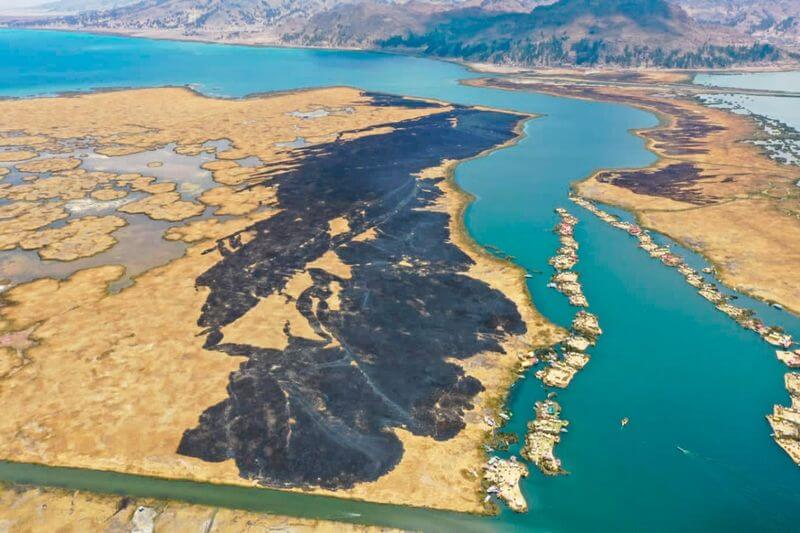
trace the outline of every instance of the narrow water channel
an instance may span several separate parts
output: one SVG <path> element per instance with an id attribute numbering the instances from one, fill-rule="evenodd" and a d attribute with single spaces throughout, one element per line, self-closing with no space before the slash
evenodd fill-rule
<path id="1" fill-rule="evenodd" d="M 546 287 L 550 272 L 547 260 L 556 248 L 554 207 L 565 206 L 580 219 L 575 235 L 581 246 L 580 272 L 586 294 L 605 331 L 587 367 L 558 398 L 571 427 L 556 450 L 570 476 L 545 479 L 534 468 L 522 487 L 532 509 L 525 516 L 503 511 L 499 517 L 484 518 L 329 499 L 308 500 L 306 495 L 111 474 L 0 463 L 0 479 L 184 500 L 272 512 L 432 530 L 466 529 L 577 531 L 594 530 L 661 531 L 713 529 L 787 531 L 800 523 L 800 471 L 772 441 L 765 415 L 788 398 L 782 382 L 785 369 L 766 344 L 719 313 L 684 283 L 681 275 L 651 259 L 628 237 L 566 201 L 570 184 L 599 168 L 645 166 L 655 159 L 630 129 L 655 125 L 655 116 L 627 107 L 459 85 L 459 79 L 478 76 L 454 64 L 374 53 L 259 48 L 185 43 L 53 32 L 0 31 L 0 95 L 20 97 L 105 87 L 189 84 L 207 94 L 238 97 L 253 93 L 315 86 L 348 85 L 373 90 L 523 111 L 543 115 L 526 123 L 526 136 L 519 144 L 458 166 L 457 183 L 477 197 L 466 213 L 467 228 L 480 244 L 496 246 L 529 270 L 544 272 L 529 281 L 535 305 L 552 321 L 568 326 L 572 312 L 562 295 Z M 519 382 L 508 399 L 513 416 L 508 428 L 522 435 L 535 401 L 545 395 L 538 381 L 530 377 Z M 800 337 L 800 321 L 753 301 L 750 306 Z M 622 417 L 631 419 L 627 428 L 619 428 Z"/>

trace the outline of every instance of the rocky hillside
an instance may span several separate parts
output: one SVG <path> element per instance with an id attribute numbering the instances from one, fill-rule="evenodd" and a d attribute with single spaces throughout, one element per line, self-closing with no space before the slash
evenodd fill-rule
<path id="1" fill-rule="evenodd" d="M 527 12 L 539 5 L 550 3 L 555 0 L 88 0 L 84 3 L 94 9 L 75 10 L 82 0 L 58 0 L 41 6 L 42 13 L 52 12 L 58 15 L 15 21 L 16 25 L 110 31 L 140 35 L 242 41 L 269 44 L 289 44 L 354 47 L 368 47 L 378 40 L 402 33 L 423 30 L 427 21 L 435 14 L 450 10 L 472 7 L 487 13 L 510 12 Z"/>
<path id="2" fill-rule="evenodd" d="M 609 64 L 627 66 L 656 66 L 686 68 L 709 67 L 726 67 L 732 65 L 776 61 L 784 55 L 773 46 L 757 44 L 747 37 L 725 28 L 711 32 L 697 24 L 683 9 L 664 0 L 561 0 L 551 5 L 538 7 L 530 13 L 490 14 L 477 10 L 465 10 L 440 14 L 424 33 L 411 32 L 378 42 L 383 47 L 402 50 L 412 50 L 431 55 L 501 63 L 537 65 L 557 65 L 564 64 L 587 65 Z"/>
<path id="3" fill-rule="evenodd" d="M 795 49 L 800 49 L 800 0 L 679 0 L 684 9 L 702 26 L 710 29 L 727 28 L 759 40 Z"/>
<path id="4" fill-rule="evenodd" d="M 137 2 L 110 9 L 85 11 L 69 16 L 53 18 L 40 22 L 49 26 L 108 30 L 148 34 L 163 32 L 186 36 L 203 36 L 218 38 L 236 34 L 255 33 L 267 42 L 278 42 L 283 31 L 309 19 L 319 12 L 332 8 L 335 3 L 330 0 L 142 0 Z"/>
<path id="5" fill-rule="evenodd" d="M 72 14 L 84 11 L 101 10 L 113 9 L 134 3 L 139 0 L 56 0 L 43 3 L 36 6 L 36 11 L 45 14 L 49 12 L 56 14 Z"/>

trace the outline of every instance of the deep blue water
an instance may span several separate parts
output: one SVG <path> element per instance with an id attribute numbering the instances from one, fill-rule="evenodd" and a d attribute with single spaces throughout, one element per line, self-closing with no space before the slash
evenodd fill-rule
<path id="1" fill-rule="evenodd" d="M 17 97 L 113 87 L 190 84 L 203 93 L 230 97 L 303 87 L 341 85 L 542 114 L 525 125 L 526 138 L 517 145 L 458 166 L 457 181 L 477 198 L 467 211 L 467 227 L 478 242 L 498 246 L 530 270 L 545 272 L 529 281 L 535 304 L 552 321 L 568 326 L 573 311 L 561 295 L 545 287 L 551 270 L 546 262 L 558 245 L 551 229 L 556 220 L 553 207 L 566 206 L 581 219 L 575 236 L 581 244 L 580 271 L 592 311 L 598 314 L 605 333 L 592 353 L 591 363 L 558 398 L 571 425 L 557 451 L 571 475 L 546 479 L 534 470 L 522 486 L 532 509 L 527 515 L 502 514 L 481 523 L 500 530 L 527 529 L 562 531 L 673 531 L 677 530 L 788 531 L 800 528 L 800 471 L 771 439 L 765 415 L 788 398 L 783 386 L 784 369 L 768 346 L 718 312 L 684 283 L 681 275 L 650 259 L 630 238 L 568 203 L 569 184 L 602 167 L 645 166 L 655 158 L 629 130 L 655 125 L 656 117 L 628 107 L 459 85 L 458 79 L 477 76 L 452 63 L 372 53 L 240 47 L 64 33 L 0 30 L 0 95 Z M 544 394 L 534 378 L 521 381 L 512 392 L 509 404 L 514 414 L 508 428 L 522 434 L 535 400 Z M 797 320 L 752 301 L 760 313 L 800 334 Z M 621 431 L 620 418 L 629 416 L 631 424 Z M 445 523 L 432 523 L 431 528 L 453 527 Z"/>

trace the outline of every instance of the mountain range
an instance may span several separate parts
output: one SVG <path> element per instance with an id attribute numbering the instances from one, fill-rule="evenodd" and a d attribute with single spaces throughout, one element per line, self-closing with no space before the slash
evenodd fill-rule
<path id="1" fill-rule="evenodd" d="M 680 0 L 682 8 L 703 27 L 713 30 L 717 28 L 727 28 L 761 41 L 797 49 L 800 45 L 800 0 Z"/>
<path id="2" fill-rule="evenodd" d="M 519 65 L 608 65 L 676 67 L 720 67 L 797 60 L 800 49 L 800 0 L 676 0 L 676 4 L 662 0 L 132 0 L 59 0 L 42 5 L 39 16 L 8 19 L 6 25 L 103 31 L 145 36 L 279 45 L 382 49 L 472 61 Z"/>
<path id="3" fill-rule="evenodd" d="M 644 66 L 679 68 L 729 67 L 735 65 L 775 62 L 792 56 L 772 44 L 759 42 L 752 37 L 722 25 L 711 30 L 698 23 L 680 6 L 661 0 L 561 0 L 553 4 L 539 7 L 528 13 L 491 14 L 476 10 L 449 12 L 436 15 L 421 34 L 413 31 L 378 42 L 380 46 L 444 57 L 456 57 L 471 61 L 533 65 L 588 65 L 609 64 L 629 67 Z"/>

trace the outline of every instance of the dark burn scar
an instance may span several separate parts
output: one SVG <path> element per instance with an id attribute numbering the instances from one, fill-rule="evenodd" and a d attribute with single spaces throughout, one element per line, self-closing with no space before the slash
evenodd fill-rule
<path id="1" fill-rule="evenodd" d="M 704 194 L 695 185 L 697 181 L 718 178 L 714 174 L 702 175 L 697 165 L 687 162 L 671 163 L 662 167 L 623 171 L 602 171 L 595 176 L 600 183 L 607 183 L 626 188 L 637 193 L 665 197 L 698 205 L 706 205 L 715 202 L 718 198 Z"/>
<path id="2" fill-rule="evenodd" d="M 456 107 L 450 111 L 392 125 L 395 131 L 306 149 L 298 167 L 269 177 L 277 191 L 280 213 L 247 229 L 256 236 L 245 244 L 233 236 L 217 244 L 223 258 L 195 281 L 198 287 L 211 289 L 198 324 L 208 332 L 205 348 L 248 358 L 230 377 L 227 399 L 203 412 L 197 426 L 185 431 L 177 452 L 209 461 L 234 460 L 242 476 L 270 485 L 338 488 L 376 479 L 390 471 L 403 457 L 403 445 L 391 429 L 398 428 L 438 440 L 450 439 L 465 427 L 463 416 L 484 386 L 455 363 L 481 352 L 503 353 L 501 343 L 508 336 L 523 334 L 526 328 L 514 303 L 487 284 L 465 275 L 473 260 L 449 241 L 448 214 L 424 209 L 442 194 L 433 179 L 419 179 L 413 175 L 446 159 L 465 159 L 512 139 L 518 115 Z M 347 280 L 318 268 L 307 269 L 314 283 L 292 302 L 322 340 L 310 340 L 292 335 L 287 325 L 288 345 L 283 351 L 226 342 L 221 329 L 244 315 L 263 298 L 281 292 L 290 278 L 331 249 L 353 272 Z M 348 219 L 349 231 L 332 237 L 327 230 L 329 221 L 339 216 Z M 372 95 L 378 105 L 424 105 L 396 97 Z M 340 284 L 339 306 L 330 306 L 331 282 Z M 372 227 L 377 231 L 375 239 L 360 241 L 352 239 Z"/>

